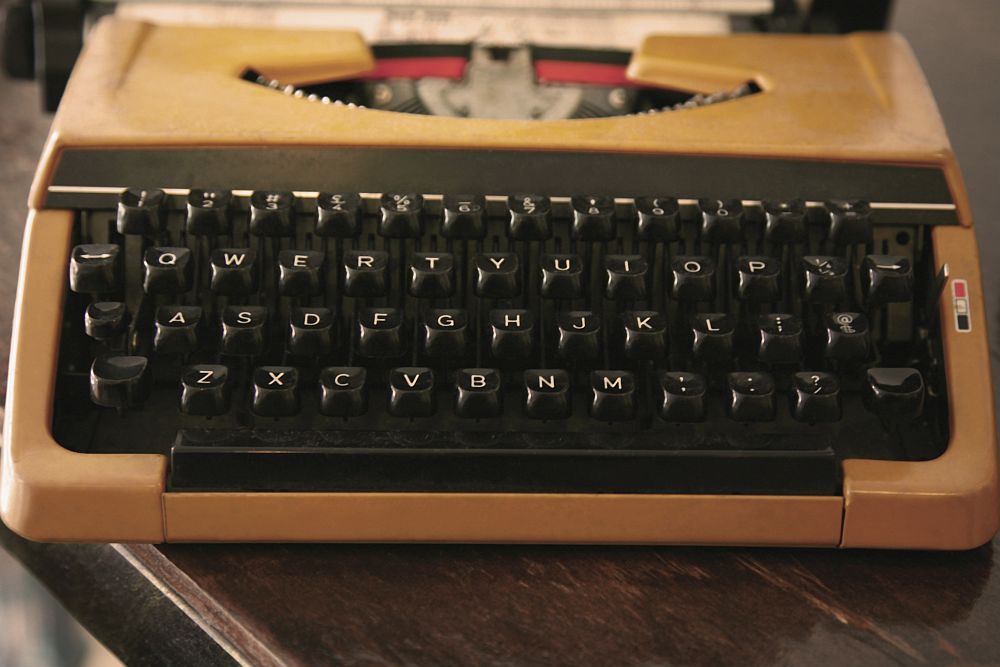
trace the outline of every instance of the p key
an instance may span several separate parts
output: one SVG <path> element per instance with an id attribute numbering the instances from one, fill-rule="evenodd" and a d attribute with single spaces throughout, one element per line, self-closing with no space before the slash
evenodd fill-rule
<path id="1" fill-rule="evenodd" d="M 758 302 L 766 302 L 775 301 L 780 298 L 780 266 L 777 260 L 769 257 L 757 256 L 739 257 L 737 261 L 738 280 L 737 291 L 740 298 L 747 301 Z"/>

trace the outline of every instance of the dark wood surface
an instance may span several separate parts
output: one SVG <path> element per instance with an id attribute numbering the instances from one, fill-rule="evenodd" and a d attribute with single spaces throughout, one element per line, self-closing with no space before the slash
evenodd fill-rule
<path id="1" fill-rule="evenodd" d="M 845 552 L 814 550 L 468 546 L 177 545 L 160 546 L 34 545 L 0 528 L 0 542 L 40 577 L 81 621 L 128 664 L 398 664 L 613 665 L 936 664 L 1000 664 L 1000 541 L 965 553 Z M 966 175 L 977 220 L 993 326 L 993 355 L 1000 353 L 997 322 L 1000 279 L 1000 188 L 996 187 L 1000 136 L 995 127 L 1000 92 L 993 81 L 1000 62 L 1000 7 L 990 0 L 943 3 L 932 0 L 900 0 L 895 25 L 910 38 L 936 93 Z M 31 87 L 0 83 L 2 157 L 0 169 L 0 357 L 6 357 L 24 198 L 47 122 L 34 113 L 36 98 Z"/>

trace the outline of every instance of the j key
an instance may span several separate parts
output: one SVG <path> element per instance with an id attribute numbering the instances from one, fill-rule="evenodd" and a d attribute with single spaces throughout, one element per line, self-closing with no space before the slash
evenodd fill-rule
<path id="1" fill-rule="evenodd" d="M 136 407 L 142 404 L 148 396 L 151 388 L 151 380 L 147 358 L 140 356 L 100 356 L 93 362 L 90 373 L 90 392 L 93 402 L 101 406 L 120 409 Z"/>
<path id="2" fill-rule="evenodd" d="M 646 281 L 648 266 L 645 259 L 637 255 L 610 255 L 605 258 L 606 282 L 605 293 L 608 299 L 629 301 L 646 298 Z"/>
<path id="3" fill-rule="evenodd" d="M 253 413 L 262 417 L 285 417 L 292 416 L 298 413 L 300 408 L 299 387 L 299 375 L 296 368 L 285 366 L 263 366 L 255 369 L 253 373 L 252 404 Z"/>
<path id="4" fill-rule="evenodd" d="M 121 193 L 118 204 L 116 225 L 119 233 L 124 234 L 134 234 L 154 237 L 158 235 L 163 227 L 165 207 L 167 196 L 162 190 L 127 189 Z"/>
<path id="5" fill-rule="evenodd" d="M 583 264 L 582 260 L 578 255 L 558 254 L 556 255 L 544 255 L 541 260 L 542 279 L 540 289 L 541 295 L 546 298 L 561 299 L 574 299 L 582 296 L 582 286 Z"/>
<path id="6" fill-rule="evenodd" d="M 865 395 L 865 403 L 867 407 L 888 422 L 906 421 L 920 416 L 923 408 L 924 396 L 924 381 L 919 371 L 912 368 L 872 368 L 867 371 L 867 391 Z"/>
<path id="7" fill-rule="evenodd" d="M 418 252 L 413 254 L 410 264 L 409 292 L 413 296 L 425 298 L 444 298 L 452 295 L 455 291 L 454 276 L 454 259 L 450 253 L 434 252 Z"/>
<path id="8" fill-rule="evenodd" d="M 841 416 L 840 389 L 837 377 L 829 373 L 818 372 L 802 372 L 794 374 L 791 398 L 791 412 L 794 418 L 800 421 L 811 423 L 838 421 Z"/>
<path id="9" fill-rule="evenodd" d="M 180 247 L 155 247 L 147 249 L 144 255 L 144 291 L 148 294 L 180 294 L 188 291 L 192 283 L 194 266 L 191 252 L 188 248 Z"/>
<path id="10" fill-rule="evenodd" d="M 368 398 L 366 382 L 367 378 L 366 368 L 360 367 L 327 367 L 321 371 L 319 380 L 320 392 L 320 412 L 327 416 L 345 418 L 363 415 L 367 410 Z"/>
<path id="11" fill-rule="evenodd" d="M 866 303 L 871 306 L 877 306 L 889 303 L 911 301 L 913 294 L 913 274 L 910 260 L 906 257 L 895 255 L 867 255 L 863 263 L 862 272 L 862 283 L 865 289 Z"/>
<path id="12" fill-rule="evenodd" d="M 287 348 L 290 353 L 305 356 L 319 356 L 329 353 L 333 347 L 333 314 L 328 308 L 293 308 L 290 314 Z"/>
<path id="13" fill-rule="evenodd" d="M 317 294 L 321 291 L 321 271 L 324 259 L 323 253 L 314 251 L 294 250 L 281 250 L 278 258 L 279 270 L 279 292 L 285 296 L 308 297 Z"/>
<path id="14" fill-rule="evenodd" d="M 188 234 L 213 236 L 228 233 L 230 226 L 230 217 L 232 209 L 232 193 L 227 190 L 214 190 L 192 189 L 187 196 L 186 205 L 186 230 Z"/>
<path id="15" fill-rule="evenodd" d="M 866 243 L 872 240 L 873 232 L 870 207 L 868 203 L 863 201 L 832 201 L 825 203 L 830 215 L 829 237 L 833 242 L 844 245 Z"/>
<path id="16" fill-rule="evenodd" d="M 863 314 L 851 312 L 835 312 L 826 316 L 825 322 L 827 338 L 825 348 L 825 356 L 830 359 L 841 361 L 863 361 L 869 356 L 869 325 L 867 317 Z"/>
<path id="17" fill-rule="evenodd" d="M 699 204 L 702 213 L 701 220 L 701 235 L 702 239 L 711 243 L 731 243 L 741 240 L 744 214 L 742 202 L 736 199 L 722 200 L 700 199 Z"/>
<path id="18" fill-rule="evenodd" d="M 486 419 L 499 416 L 502 411 L 501 375 L 497 369 L 481 368 L 471 368 L 458 371 L 456 378 L 455 412 L 459 417 L 481 419 Z"/>
<path id="19" fill-rule="evenodd" d="M 509 197 L 507 204 L 510 212 L 509 231 L 510 238 L 517 240 L 547 240 L 552 236 L 551 223 L 551 204 L 549 198 L 541 195 L 514 195 Z"/>
<path id="20" fill-rule="evenodd" d="M 805 239 L 805 207 L 801 199 L 781 202 L 764 202 L 765 220 L 765 239 L 777 243 L 796 243 Z"/>
<path id="21" fill-rule="evenodd" d="M 615 203 L 613 197 L 601 196 L 576 196 L 571 199 L 573 214 L 572 235 L 574 239 L 595 242 L 606 242 L 615 238 Z"/>
<path id="22" fill-rule="evenodd" d="M 624 345 L 626 357 L 630 359 L 662 359 L 666 348 L 666 319 L 662 314 L 654 311 L 631 311 L 623 314 L 625 337 Z"/>
<path id="23" fill-rule="evenodd" d="M 769 421 L 775 418 L 775 391 L 773 379 L 769 374 L 753 372 L 738 372 L 728 374 L 727 379 L 729 397 L 727 408 L 729 416 L 736 421 L 747 422 Z"/>
<path id="24" fill-rule="evenodd" d="M 532 354 L 534 345 L 534 319 L 532 313 L 526 310 L 492 310 L 489 315 L 490 325 L 490 343 L 492 356 L 497 359 L 513 360 L 524 359 Z"/>
<path id="25" fill-rule="evenodd" d="M 127 321 L 127 312 L 124 302 L 96 302 L 88 305 L 84 315 L 86 334 L 96 340 L 110 340 L 124 332 Z"/>
<path id="26" fill-rule="evenodd" d="M 256 261 L 256 252 L 250 249 L 217 249 L 212 252 L 211 261 L 211 290 L 218 294 L 230 296 L 240 296 L 252 294 L 256 291 L 257 282 Z"/>
<path id="27" fill-rule="evenodd" d="M 352 297 L 377 297 L 386 295 L 388 283 L 387 276 L 389 257 L 387 252 L 374 250 L 353 250 L 345 252 L 343 261 L 344 275 L 343 289 L 345 294 Z"/>
<path id="28" fill-rule="evenodd" d="M 317 202 L 317 211 L 316 232 L 318 236 L 329 238 L 356 238 L 360 232 L 363 213 L 363 203 L 360 195 L 353 193 L 339 193 L 323 192 L 318 195 Z"/>
<path id="29" fill-rule="evenodd" d="M 715 298 L 715 284 L 716 266 L 714 261 L 707 257 L 679 256 L 674 259 L 671 266 L 672 270 L 672 282 L 671 293 L 673 298 L 682 301 L 694 302 L 711 300 Z"/>
<path id="30" fill-rule="evenodd" d="M 733 317 L 724 313 L 700 313 L 693 316 L 691 320 L 693 335 L 692 352 L 697 359 L 709 362 L 722 362 L 732 359 L 734 350 L 735 322 Z"/>
<path id="31" fill-rule="evenodd" d="M 630 420 L 635 416 L 636 408 L 636 384 L 634 375 L 626 371 L 595 371 L 590 374 L 590 382 L 592 395 L 590 409 L 591 416 L 595 419 L 609 422 Z"/>
<path id="32" fill-rule="evenodd" d="M 381 236 L 388 238 L 418 238 L 423 234 L 424 228 L 423 197 L 419 194 L 411 193 L 387 193 L 382 195 L 380 202 L 380 219 L 378 231 Z"/>
<path id="33" fill-rule="evenodd" d="M 511 298 L 517 296 L 521 290 L 519 263 L 518 256 L 514 253 L 490 253 L 478 255 L 475 257 L 476 273 L 476 294 L 481 297 L 502 298 Z"/>
<path id="34" fill-rule="evenodd" d="M 221 349 L 222 353 L 232 355 L 258 355 L 263 353 L 266 339 L 266 331 L 268 315 L 267 308 L 260 306 L 228 306 L 223 310 L 222 319 L 222 326 Z"/>
<path id="35" fill-rule="evenodd" d="M 558 352 L 563 359 L 581 361 L 597 359 L 600 349 L 600 319 L 593 313 L 589 311 L 565 311 L 557 314 L 558 344 Z"/>
<path id="36" fill-rule="evenodd" d="M 545 420 L 565 419 L 569 416 L 571 408 L 570 381 L 569 376 L 566 371 L 559 369 L 536 369 L 525 371 L 524 382 L 526 394 L 525 401 L 525 413 L 529 418 Z"/>
<path id="37" fill-rule="evenodd" d="M 368 308 L 362 310 L 358 316 L 358 343 L 359 351 L 363 356 L 373 358 L 392 358 L 400 355 L 402 351 L 402 316 L 396 308 Z"/>
<path id="38" fill-rule="evenodd" d="M 198 344 L 198 330 L 202 317 L 202 308 L 195 306 L 162 306 L 156 310 L 154 329 L 154 348 L 158 353 L 175 354 L 186 354 L 196 349 Z"/>
<path id="39" fill-rule="evenodd" d="M 250 232 L 256 236 L 277 237 L 286 237 L 294 235 L 295 229 L 295 205 L 293 193 L 288 192 L 254 191 L 250 199 Z"/>
<path id="40" fill-rule="evenodd" d="M 847 264 L 843 258 L 830 256 L 804 256 L 802 262 L 802 268 L 804 275 L 804 299 L 814 303 L 840 303 L 847 300 Z"/>
<path id="41" fill-rule="evenodd" d="M 802 323 L 798 317 L 790 314 L 767 314 L 759 317 L 758 322 L 759 347 L 758 354 L 760 360 L 769 363 L 796 363 L 801 355 Z"/>
<path id="42" fill-rule="evenodd" d="M 486 203 L 484 197 L 471 195 L 445 195 L 443 199 L 444 216 L 441 229 L 441 234 L 444 238 L 459 240 L 475 240 L 484 238 L 486 234 L 485 218 L 486 214 Z"/>
<path id="43" fill-rule="evenodd" d="M 390 370 L 388 385 L 389 392 L 388 403 L 388 413 L 398 417 L 411 418 L 428 417 L 434 413 L 435 405 L 434 374 L 431 369 L 420 367 L 407 367 Z"/>
<path id="44" fill-rule="evenodd" d="M 71 253 L 69 276 L 70 287 L 72 291 L 79 293 L 101 294 L 114 291 L 119 287 L 120 275 L 119 255 L 120 251 L 118 245 L 104 244 L 86 244 L 75 246 Z"/>
<path id="45" fill-rule="evenodd" d="M 780 298 L 780 265 L 778 260 L 769 257 L 757 256 L 741 257 L 737 260 L 737 292 L 740 299 L 753 302 L 766 302 L 775 301 Z"/>
<path id="46" fill-rule="evenodd" d="M 226 366 L 220 365 L 194 365 L 186 368 L 181 378 L 181 394 L 180 409 L 184 414 L 209 417 L 222 415 L 228 412 L 230 403 L 230 388 L 228 384 L 228 370 Z"/>
<path id="47" fill-rule="evenodd" d="M 670 242 L 678 239 L 679 209 L 676 199 L 669 197 L 642 197 L 636 199 L 635 203 L 638 215 L 636 234 L 639 239 L 654 242 Z"/>
<path id="48" fill-rule="evenodd" d="M 707 384 L 704 377 L 698 373 L 680 372 L 663 372 L 660 377 L 660 384 L 662 395 L 660 413 L 664 420 L 674 422 L 692 422 L 703 421 L 705 417 L 705 405 L 707 389 Z"/>
<path id="49" fill-rule="evenodd" d="M 426 311 L 423 318 L 423 351 L 429 358 L 444 360 L 457 360 L 462 358 L 465 353 L 469 335 L 468 317 L 466 311 L 462 310 L 442 309 L 435 309 Z"/>

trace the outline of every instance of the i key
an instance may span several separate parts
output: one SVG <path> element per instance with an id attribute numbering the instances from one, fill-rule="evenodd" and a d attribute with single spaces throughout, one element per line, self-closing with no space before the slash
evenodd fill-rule
<path id="1" fill-rule="evenodd" d="M 412 418 L 429 417 L 434 413 L 435 405 L 435 395 L 434 374 L 431 369 L 422 367 L 405 367 L 391 370 L 389 374 L 389 381 L 388 412 L 396 417 Z"/>
<path id="2" fill-rule="evenodd" d="M 110 244 L 86 244 L 75 246 L 71 253 L 69 273 L 69 281 L 71 290 L 78 293 L 98 294 L 112 292 L 118 288 L 120 279 L 119 246 Z"/>
<path id="3" fill-rule="evenodd" d="M 348 418 L 363 415 L 367 410 L 368 399 L 366 382 L 367 378 L 366 369 L 362 367 L 327 367 L 321 371 L 319 380 L 320 388 L 320 410 L 322 414 L 332 417 Z"/>
<path id="4" fill-rule="evenodd" d="M 267 309 L 262 306 L 227 306 L 224 310 L 222 316 L 222 326 L 221 349 L 223 354 L 246 356 L 259 355 L 263 353 L 266 339 Z"/>
<path id="5" fill-rule="evenodd" d="M 254 191 L 250 199 L 250 232 L 256 236 L 277 237 L 286 237 L 294 235 L 295 229 L 295 214 L 294 197 L 291 192 Z"/>
<path id="6" fill-rule="evenodd" d="M 508 234 L 513 240 L 532 241 L 540 241 L 549 239 L 552 235 L 551 224 L 551 204 L 549 198 L 541 195 L 522 194 L 508 197 L 507 205 L 510 215 Z"/>
<path id="7" fill-rule="evenodd" d="M 161 190 L 155 189 L 151 190 L 137 189 L 130 188 L 122 192 L 119 198 L 116 223 L 117 229 L 120 234 L 131 234 L 155 237 L 159 234 L 163 226 L 166 200 L 166 194 Z"/>
<path id="8" fill-rule="evenodd" d="M 443 298 L 451 296 L 455 292 L 454 275 L 454 259 L 450 253 L 436 252 L 415 252 L 411 260 L 410 267 L 409 292 L 412 296 L 424 298 Z"/>
<path id="9" fill-rule="evenodd" d="M 198 329 L 202 316 L 202 308 L 195 306 L 162 306 L 156 310 L 154 340 L 154 348 L 158 353 L 175 354 L 185 354 L 197 350 L 198 340 Z"/>
<path id="10" fill-rule="evenodd" d="M 566 371 L 559 369 L 535 369 L 525 371 L 524 375 L 525 397 L 525 413 L 529 418 L 544 420 L 564 419 L 569 417 L 571 409 L 569 376 Z"/>
<path id="11" fill-rule="evenodd" d="M 623 371 L 595 371 L 590 374 L 592 397 L 590 408 L 590 414 L 596 420 L 609 422 L 624 421 L 634 418 L 636 410 L 636 401 L 635 394 L 636 388 L 635 377 L 631 372 Z"/>
<path id="12" fill-rule="evenodd" d="M 559 299 L 574 299 L 582 296 L 582 286 L 583 264 L 582 260 L 578 255 L 568 254 L 553 254 L 543 256 L 541 260 L 541 268 L 542 278 L 540 288 L 541 295 L 546 298 Z"/>
<path id="13" fill-rule="evenodd" d="M 324 257 L 323 253 L 314 251 L 296 250 L 281 250 L 278 258 L 279 270 L 279 292 L 284 296 L 307 297 L 320 293 L 321 279 L 321 273 Z"/>
<path id="14" fill-rule="evenodd" d="M 610 255 L 605 258 L 605 265 L 607 281 L 605 291 L 607 298 L 614 300 L 630 301 L 646 298 L 646 278 L 648 267 L 645 259 L 637 255 Z"/>
<path id="15" fill-rule="evenodd" d="M 188 291 L 192 283 L 193 269 L 192 253 L 188 248 L 180 247 L 155 247 L 147 249 L 144 255 L 144 291 L 148 294 L 180 294 Z"/>
<path id="16" fill-rule="evenodd" d="M 699 256 L 678 256 L 672 262 L 672 283 L 671 294 L 674 299 L 689 302 L 709 301 L 715 298 L 715 283 L 716 267 L 715 263 L 711 258 Z"/>
<path id="17" fill-rule="evenodd" d="M 521 293 L 519 262 L 517 254 L 513 253 L 488 253 L 475 256 L 476 272 L 476 294 L 481 297 L 500 298 L 513 298 Z"/>
<path id="18" fill-rule="evenodd" d="M 441 233 L 444 238 L 459 240 L 475 240 L 484 238 L 486 234 L 485 214 L 486 210 L 486 202 L 484 197 L 469 195 L 445 195 L 443 199 L 444 218 L 442 222 Z"/>
<path id="19" fill-rule="evenodd" d="M 288 338 L 288 351 L 293 354 L 308 356 L 319 356 L 330 353 L 333 346 L 333 312 L 326 308 L 318 307 L 316 308 L 293 308 L 290 315 Z"/>
<path id="20" fill-rule="evenodd" d="M 318 195 L 317 202 L 317 212 L 316 235 L 327 238 L 356 238 L 360 231 L 363 212 L 363 201 L 358 193 L 337 193 L 323 192 Z"/>
<path id="21" fill-rule="evenodd" d="M 358 315 L 358 343 L 359 351 L 363 356 L 371 358 L 390 358 L 399 356 L 402 352 L 402 317 L 396 308 L 367 308 L 360 311 Z"/>
<path id="22" fill-rule="evenodd" d="M 571 198 L 571 204 L 573 212 L 572 235 L 574 239 L 595 242 L 606 242 L 615 238 L 615 203 L 613 197 L 603 196 L 576 196 Z"/>
<path id="23" fill-rule="evenodd" d="M 501 376 L 499 370 L 487 368 L 460 369 L 456 376 L 455 412 L 458 417 L 477 419 L 486 419 L 499 416 L 502 410 Z"/>
<path id="24" fill-rule="evenodd" d="M 624 344 L 625 354 L 628 359 L 655 360 L 663 357 L 666 347 L 666 319 L 662 314 L 654 311 L 630 311 L 623 314 L 624 331 L 625 335 Z"/>
<path id="25" fill-rule="evenodd" d="M 558 344 L 558 350 L 561 357 L 567 360 L 585 361 L 597 359 L 600 349 L 600 319 L 591 311 L 565 311 L 557 314 Z"/>
<path id="26" fill-rule="evenodd" d="M 222 415 L 228 412 L 230 403 L 230 389 L 228 383 L 228 370 L 226 366 L 220 365 L 194 365 L 186 368 L 181 377 L 181 393 L 180 406 L 181 412 L 188 415 L 210 417 Z"/>
<path id="27" fill-rule="evenodd" d="M 275 418 L 292 416 L 298 413 L 300 405 L 298 386 L 299 378 L 297 368 L 285 366 L 263 366 L 255 369 L 253 373 L 252 410 L 258 416 Z"/>
<path id="28" fill-rule="evenodd" d="M 227 248 L 213 250 L 211 257 L 211 288 L 214 293 L 229 296 L 245 296 L 255 292 L 257 287 L 256 254 L 252 249 L 237 249 Z"/>
<path id="29" fill-rule="evenodd" d="M 388 253 L 384 251 L 370 250 L 354 250 L 345 252 L 343 261 L 344 275 L 343 289 L 345 294 L 352 297 L 377 297 L 386 295 L 388 285 L 387 276 L 389 260 Z"/>
<path id="30" fill-rule="evenodd" d="M 227 190 L 214 190 L 192 189 L 187 196 L 186 205 L 186 231 L 190 234 L 198 236 L 214 236 L 228 233 L 230 226 L 230 218 L 232 206 L 232 193 Z"/>
<path id="31" fill-rule="evenodd" d="M 388 238 L 418 238 L 423 235 L 424 227 L 423 200 L 422 195 L 414 193 L 387 193 L 382 195 L 380 202 L 380 219 L 378 231 L 381 236 Z"/>
<path id="32" fill-rule="evenodd" d="M 426 312 L 423 321 L 423 346 L 424 354 L 433 359 L 446 360 L 460 360 L 465 354 L 468 335 L 468 317 L 466 311 L 449 309 L 434 309 Z"/>

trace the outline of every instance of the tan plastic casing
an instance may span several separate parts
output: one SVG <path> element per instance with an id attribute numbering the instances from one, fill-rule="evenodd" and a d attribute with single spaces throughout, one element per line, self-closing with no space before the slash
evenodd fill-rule
<path id="1" fill-rule="evenodd" d="M 962 181 L 935 106 L 911 53 L 898 36 L 860 33 L 846 37 L 760 36 L 648 38 L 634 56 L 628 74 L 637 82 L 709 93 L 754 79 L 767 93 L 690 112 L 580 121 L 498 121 L 433 118 L 313 104 L 237 81 L 248 66 L 289 84 L 356 75 L 372 68 L 371 53 L 354 33 L 165 27 L 108 19 L 91 33 L 54 123 L 32 192 L 16 309 L 0 488 L 0 512 L 10 528 L 31 539 L 90 541 L 362 541 L 657 543 L 777 545 L 965 549 L 984 543 L 996 532 L 1000 518 L 991 381 L 978 255 Z M 64 149 L 260 146 L 385 146 L 595 151 L 821 160 L 932 167 L 945 173 L 960 225 L 934 227 L 935 263 L 968 282 L 972 330 L 966 334 L 951 328 L 953 302 L 948 289 L 940 302 L 951 419 L 951 441 L 943 456 L 928 462 L 845 461 L 843 497 L 595 494 L 307 493 L 166 493 L 166 460 L 160 455 L 77 454 L 61 447 L 51 436 L 52 402 L 73 212 L 43 209 L 49 183 Z"/>

